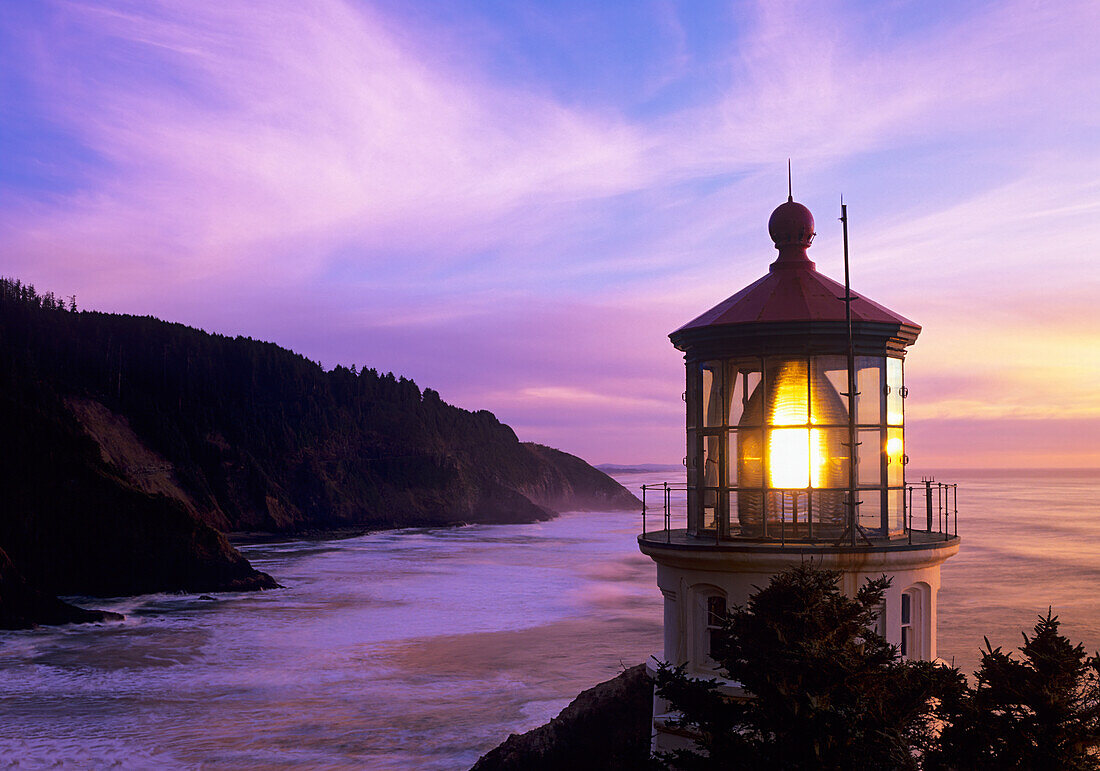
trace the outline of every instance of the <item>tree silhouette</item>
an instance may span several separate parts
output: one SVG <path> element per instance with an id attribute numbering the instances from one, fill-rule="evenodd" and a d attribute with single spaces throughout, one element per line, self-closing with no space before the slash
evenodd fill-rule
<path id="1" fill-rule="evenodd" d="M 745 606 L 734 608 L 717 638 L 714 656 L 724 677 L 739 683 L 749 698 L 733 699 L 721 694 L 717 680 L 701 681 L 688 677 L 684 668 L 658 667 L 658 693 L 682 714 L 681 725 L 696 734 L 698 751 L 682 750 L 661 757 L 669 767 L 688 769 L 915 769 L 935 740 L 943 704 L 957 704 L 965 690 L 965 680 L 957 669 L 929 662 L 900 660 L 897 650 L 875 630 L 889 578 L 870 580 L 852 597 L 845 596 L 838 587 L 839 572 L 819 569 L 807 563 L 776 574 L 768 585 L 751 596 Z"/>
<path id="2" fill-rule="evenodd" d="M 1019 661 L 998 647 L 994 649 L 986 638 L 975 689 L 955 707 L 950 724 L 943 733 L 939 749 L 931 755 L 931 766 L 940 769 L 1001 768 L 1043 771 L 1058 769 L 1078 770 L 1100 768 L 1095 748 L 1100 740 L 1100 657 L 1087 655 L 1081 643 L 1075 645 L 1059 632 L 1059 619 L 1049 611 L 1039 618 L 1030 637 L 1024 632 Z"/>
<path id="3" fill-rule="evenodd" d="M 145 445 L 171 463 L 173 475 L 203 519 L 224 530 L 278 531 L 443 524 L 476 521 L 531 521 L 551 516 L 547 508 L 631 507 L 635 499 L 605 475 L 583 464 L 570 466 L 570 456 L 519 442 L 514 432 L 487 411 L 470 412 L 448 404 L 409 379 L 370 368 L 323 370 L 318 363 L 269 342 L 214 334 L 157 319 L 95 312 L 63 313 L 63 302 L 44 300 L 32 286 L 15 279 L 0 279 L 0 389 L 56 396 L 49 409 L 67 412 L 65 402 L 94 401 L 124 420 Z M 0 425 L 0 444 L 9 439 Z"/>

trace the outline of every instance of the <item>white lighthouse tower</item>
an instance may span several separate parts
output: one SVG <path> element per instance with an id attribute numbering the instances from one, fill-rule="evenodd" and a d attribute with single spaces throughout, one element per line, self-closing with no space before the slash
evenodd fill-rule
<path id="1" fill-rule="evenodd" d="M 730 606 L 743 603 L 777 571 L 810 560 L 823 568 L 842 571 L 842 590 L 852 595 L 867 578 L 892 577 L 881 618 L 881 632 L 909 658 L 936 658 L 936 606 L 941 564 L 959 550 L 957 527 L 953 527 L 954 486 L 924 480 L 918 485 L 906 485 L 904 355 L 920 333 L 920 326 L 819 273 L 806 253 L 815 234 L 810 210 L 790 198 L 773 212 L 768 227 L 779 254 L 767 274 L 669 335 L 686 360 L 686 527 L 677 530 L 667 491 L 657 505 L 664 508 L 664 530 L 643 529 L 638 546 L 657 563 L 657 581 L 664 599 L 664 651 L 656 657 L 704 678 L 718 677 L 710 655 L 712 635 Z M 655 750 L 670 750 L 689 741 L 667 724 L 667 703 L 654 699 Z M 723 687 L 734 696 L 740 687 L 730 681 Z"/>

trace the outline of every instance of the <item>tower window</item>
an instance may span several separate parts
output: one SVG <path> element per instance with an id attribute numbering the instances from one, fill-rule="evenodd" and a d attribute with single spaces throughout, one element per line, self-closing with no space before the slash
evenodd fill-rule
<path id="1" fill-rule="evenodd" d="M 707 655 L 713 658 L 727 614 L 726 601 L 723 596 L 709 596 L 707 600 L 707 608 L 705 630 L 707 641 Z"/>
<path id="2" fill-rule="evenodd" d="M 915 651 L 913 650 L 912 595 L 910 592 L 904 592 L 901 596 L 901 624 L 900 653 L 903 658 L 910 658 L 915 656 Z"/>

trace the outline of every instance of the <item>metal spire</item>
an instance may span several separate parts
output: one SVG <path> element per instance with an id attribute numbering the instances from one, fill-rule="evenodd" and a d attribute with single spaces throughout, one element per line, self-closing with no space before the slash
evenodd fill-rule
<path id="1" fill-rule="evenodd" d="M 847 545 L 853 547 L 857 545 L 857 536 L 871 544 L 859 523 L 857 506 L 862 502 L 857 498 L 857 449 L 859 445 L 856 425 L 857 387 L 852 324 L 851 305 L 853 298 L 850 287 L 848 231 L 848 221 L 846 207 L 841 194 L 841 220 L 843 232 L 844 280 L 845 295 L 841 298 L 845 303 L 845 321 L 847 329 L 847 377 L 848 423 L 849 472 L 847 502 L 848 510 L 848 520 L 846 529 L 837 545 L 846 540 Z"/>
<path id="2" fill-rule="evenodd" d="M 793 202 L 792 182 L 791 171 L 791 160 L 792 159 L 788 158 L 788 202 Z"/>

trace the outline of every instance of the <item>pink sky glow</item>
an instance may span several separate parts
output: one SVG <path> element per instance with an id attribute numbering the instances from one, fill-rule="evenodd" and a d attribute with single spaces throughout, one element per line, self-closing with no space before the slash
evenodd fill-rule
<path id="1" fill-rule="evenodd" d="M 786 196 L 786 158 L 793 158 L 795 197 L 813 210 L 820 231 L 810 254 L 824 273 L 842 278 L 838 197 L 849 203 L 854 287 L 925 327 L 908 360 L 908 452 L 917 468 L 1100 465 L 1100 100 L 1100 5 L 1092 2 L 842 3 L 455 3 L 200 0 L 184 3 L 108 2 L 8 3 L 0 14 L 3 104 L 0 128 L 0 272 L 77 299 L 82 308 L 151 315 L 216 331 L 271 340 L 324 363 L 392 369 L 464 408 L 492 410 L 523 438 L 556 446 L 596 463 L 678 462 L 683 454 L 683 363 L 666 334 L 761 275 L 773 257 L 766 218 Z"/>

